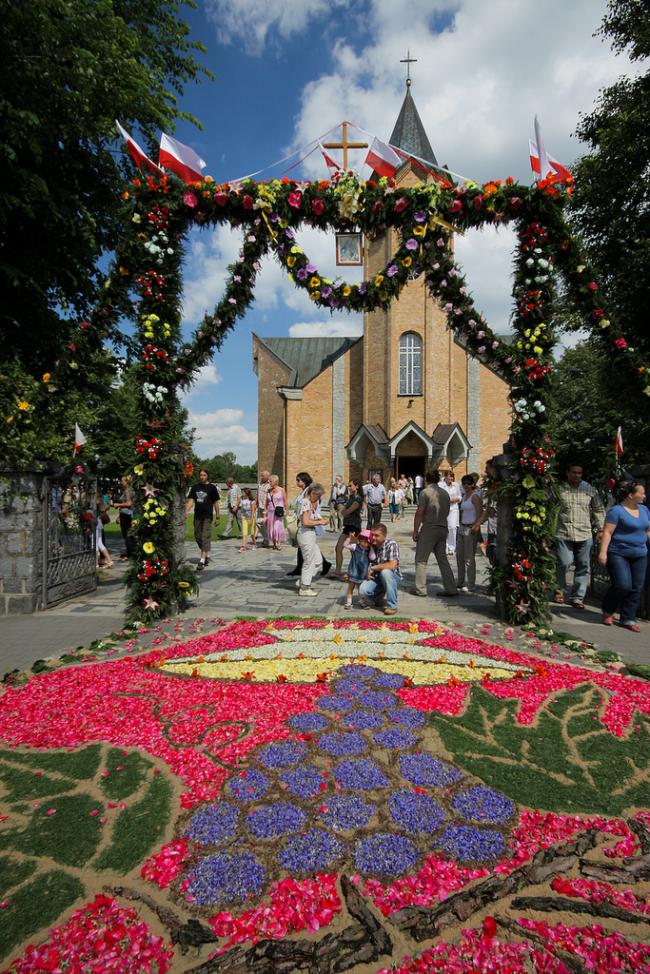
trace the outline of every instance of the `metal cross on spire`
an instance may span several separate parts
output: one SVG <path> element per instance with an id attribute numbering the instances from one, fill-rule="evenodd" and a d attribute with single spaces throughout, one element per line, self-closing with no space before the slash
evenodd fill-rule
<path id="1" fill-rule="evenodd" d="M 410 63 L 417 63 L 417 59 L 410 58 L 410 50 L 407 50 L 407 59 L 400 59 L 400 63 L 407 63 L 407 75 L 406 84 L 407 88 L 411 86 L 410 69 Z"/>

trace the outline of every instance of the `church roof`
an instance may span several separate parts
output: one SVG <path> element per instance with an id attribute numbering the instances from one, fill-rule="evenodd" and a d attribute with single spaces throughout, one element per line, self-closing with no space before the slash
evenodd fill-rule
<path id="1" fill-rule="evenodd" d="M 410 85 L 406 93 L 401 109 L 389 141 L 394 146 L 429 163 L 435 168 L 439 166 L 411 94 Z"/>
<path id="2" fill-rule="evenodd" d="M 265 346 L 292 371 L 288 385 L 299 388 L 304 387 L 350 348 L 360 340 L 359 338 L 339 337 L 260 338 L 256 336 L 259 342 Z"/>

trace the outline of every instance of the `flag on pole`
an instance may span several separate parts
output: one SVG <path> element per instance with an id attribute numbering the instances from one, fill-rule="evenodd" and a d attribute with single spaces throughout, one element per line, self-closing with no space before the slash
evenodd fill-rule
<path id="1" fill-rule="evenodd" d="M 550 166 L 550 170 L 546 178 L 552 178 L 557 182 L 572 178 L 570 171 L 551 156 L 547 154 L 548 162 Z M 541 165 L 537 145 L 534 141 L 529 139 L 529 151 L 531 167 L 536 179 L 541 179 Z"/>
<path id="2" fill-rule="evenodd" d="M 82 448 L 86 443 L 86 438 L 77 423 L 75 423 L 74 446 L 73 452 L 73 456 L 80 452 Z"/>
<path id="3" fill-rule="evenodd" d="M 624 452 L 623 440 L 621 427 L 619 426 L 616 434 L 614 448 L 615 446 L 615 454 L 617 458 L 622 457 Z"/>
<path id="4" fill-rule="evenodd" d="M 320 150 L 324 158 L 326 164 L 328 168 L 334 171 L 342 171 L 342 165 L 334 160 L 326 151 L 322 144 L 323 143 L 319 143 Z"/>
<path id="5" fill-rule="evenodd" d="M 153 172 L 160 173 L 160 169 L 146 154 L 132 137 L 122 126 L 117 119 L 115 122 L 119 133 L 125 142 L 128 151 L 136 165 L 141 169 L 149 169 Z"/>
<path id="6" fill-rule="evenodd" d="M 206 164 L 192 148 L 161 132 L 161 136 L 158 165 L 174 173 L 187 183 L 202 180 L 201 170 L 205 168 Z"/>
<path id="7" fill-rule="evenodd" d="M 536 143 L 540 169 L 540 178 L 545 179 L 551 172 L 550 162 L 542 139 L 541 130 L 537 115 L 534 115 L 534 121 L 535 143 Z"/>
<path id="8" fill-rule="evenodd" d="M 381 176 L 391 178 L 395 174 L 402 164 L 400 157 L 392 148 L 376 138 L 374 138 L 367 155 L 365 163 Z"/>

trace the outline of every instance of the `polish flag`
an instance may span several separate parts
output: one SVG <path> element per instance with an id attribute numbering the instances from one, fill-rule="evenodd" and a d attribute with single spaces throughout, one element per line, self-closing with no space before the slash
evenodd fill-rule
<path id="1" fill-rule="evenodd" d="M 86 443 L 86 438 L 79 427 L 77 423 L 75 423 L 74 445 L 73 456 L 80 452 L 82 448 Z"/>
<path id="2" fill-rule="evenodd" d="M 342 165 L 338 163 L 327 153 L 325 149 L 321 143 L 319 143 L 320 149 L 323 156 L 326 164 L 328 168 L 334 171 L 342 171 Z"/>
<path id="3" fill-rule="evenodd" d="M 391 178 L 395 174 L 402 164 L 400 157 L 390 146 L 385 144 L 376 138 L 374 138 L 365 161 L 368 166 L 381 176 Z"/>
<path id="4" fill-rule="evenodd" d="M 547 155 L 549 168 L 547 172 L 546 178 L 553 178 L 557 181 L 563 181 L 571 177 L 570 171 L 551 156 Z M 529 150 L 531 167 L 536 179 L 541 179 L 541 166 L 538 149 L 536 143 L 529 139 Z"/>
<path id="5" fill-rule="evenodd" d="M 153 172 L 160 173 L 160 169 L 146 154 L 137 143 L 121 125 L 118 120 L 115 120 L 116 125 L 119 133 L 125 142 L 128 151 L 136 165 L 141 169 L 149 169 Z"/>
<path id="6" fill-rule="evenodd" d="M 163 133 L 161 137 L 158 163 L 167 170 L 174 173 L 186 183 L 200 181 L 204 178 L 200 172 L 207 165 L 192 148 Z"/>
<path id="7" fill-rule="evenodd" d="M 615 446 L 615 454 L 617 458 L 622 457 L 624 452 L 623 442 L 622 431 L 621 427 L 619 426 L 616 434 L 614 448 Z"/>

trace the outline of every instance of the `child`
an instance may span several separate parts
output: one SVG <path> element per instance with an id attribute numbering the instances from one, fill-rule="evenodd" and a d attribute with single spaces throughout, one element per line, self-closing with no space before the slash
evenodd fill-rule
<path id="1" fill-rule="evenodd" d="M 377 558 L 371 546 L 372 536 L 370 530 L 363 530 L 357 534 L 351 533 L 343 546 L 353 552 L 348 567 L 348 571 L 342 578 L 349 583 L 346 596 L 345 609 L 352 609 L 352 596 L 355 586 L 367 579 L 369 563 Z"/>
<path id="2" fill-rule="evenodd" d="M 256 539 L 255 514 L 257 505 L 251 489 L 246 488 L 242 490 L 242 497 L 240 503 L 240 507 L 242 522 L 242 542 L 240 551 L 245 552 L 247 548 L 248 535 L 250 534 L 252 541 L 252 549 L 256 550 Z"/>

